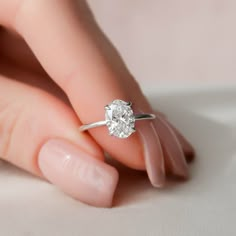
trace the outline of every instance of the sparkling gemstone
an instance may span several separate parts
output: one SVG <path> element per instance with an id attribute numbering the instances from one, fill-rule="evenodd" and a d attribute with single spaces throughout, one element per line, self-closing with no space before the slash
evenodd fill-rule
<path id="1" fill-rule="evenodd" d="M 121 138 L 126 138 L 132 134 L 135 130 L 134 126 L 135 124 L 135 119 L 132 108 L 131 109 L 131 104 L 121 100 L 114 100 L 114 101 L 105 107 L 105 117 L 107 126 L 109 130 L 110 135 L 112 135 Z"/>

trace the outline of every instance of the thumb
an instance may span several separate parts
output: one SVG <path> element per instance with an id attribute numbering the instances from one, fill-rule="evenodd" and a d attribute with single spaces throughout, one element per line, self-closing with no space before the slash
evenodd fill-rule
<path id="1" fill-rule="evenodd" d="M 70 107 L 60 100 L 44 91 L 11 79 L 6 77 L 0 76 L 0 156 L 5 160 L 34 174 L 45 178 L 73 197 L 86 203 L 97 206 L 106 207 L 111 206 L 113 196 L 118 180 L 118 174 L 115 168 L 105 163 L 103 153 L 99 146 L 93 140 L 90 136 L 84 133 L 78 132 L 80 122 Z"/>

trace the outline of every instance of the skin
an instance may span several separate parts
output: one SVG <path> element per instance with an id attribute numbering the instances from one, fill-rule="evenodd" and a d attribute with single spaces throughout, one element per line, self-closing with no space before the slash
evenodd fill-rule
<path id="1" fill-rule="evenodd" d="M 82 124 L 104 119 L 104 106 L 117 98 L 132 102 L 136 110 L 142 112 L 154 112 L 142 92 L 138 84 L 126 67 L 117 51 L 103 34 L 97 25 L 92 14 L 84 1 L 62 0 L 42 1 L 18 0 L 5 1 L 0 0 L 0 76 L 0 155 L 2 159 L 51 182 L 73 197 L 88 204 L 100 207 L 110 207 L 118 181 L 118 173 L 116 169 L 104 162 L 104 150 L 114 158 L 128 167 L 140 170 L 147 170 L 149 178 L 153 186 L 158 187 L 164 186 L 166 175 L 173 175 L 180 178 L 188 178 L 187 162 L 192 160 L 194 156 L 193 148 L 183 136 L 171 125 L 163 114 L 157 112 L 157 120 L 153 122 L 144 122 L 137 127 L 137 132 L 127 139 L 116 139 L 108 135 L 106 127 L 95 129 L 82 133 L 78 131 L 78 127 Z"/>

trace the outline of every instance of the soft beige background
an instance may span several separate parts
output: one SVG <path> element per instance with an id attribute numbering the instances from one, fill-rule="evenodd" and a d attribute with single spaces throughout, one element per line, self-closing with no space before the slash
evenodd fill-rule
<path id="1" fill-rule="evenodd" d="M 120 51 L 132 72 L 143 84 L 147 81 L 162 80 L 198 80 L 202 81 L 211 80 L 217 80 L 226 81 L 235 79 L 236 71 L 236 1 L 232 0 L 135 0 L 89 0 L 90 5 L 94 11 L 98 21 Z"/>
<path id="2" fill-rule="evenodd" d="M 0 164 L 0 236 L 151 236 L 236 236 L 235 222 L 236 216 L 236 134 L 236 84 L 233 80 L 235 75 L 236 39 L 235 31 L 236 13 L 236 1 L 222 0 L 190 0 L 186 1 L 164 0 L 89 0 L 101 25 L 119 49 L 134 75 L 139 79 L 152 102 L 153 106 L 165 112 L 171 120 L 189 139 L 197 150 L 197 160 L 191 167 L 191 180 L 181 184 L 170 183 L 164 190 L 157 190 L 151 187 L 146 175 L 126 169 L 120 169 L 120 183 L 116 194 L 115 207 L 111 209 L 99 209 L 87 206 L 70 198 L 53 186 L 5 163 Z"/>

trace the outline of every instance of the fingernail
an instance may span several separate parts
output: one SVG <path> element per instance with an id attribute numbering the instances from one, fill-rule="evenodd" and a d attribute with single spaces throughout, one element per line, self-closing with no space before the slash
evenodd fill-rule
<path id="1" fill-rule="evenodd" d="M 161 143 L 163 146 L 167 154 L 172 168 L 175 175 L 184 179 L 188 178 L 189 173 L 188 172 L 188 167 L 187 163 L 185 159 L 184 153 L 176 135 L 174 131 L 165 119 L 157 115 L 157 118 L 154 120 L 154 124 L 157 131 L 161 138 Z"/>
<path id="2" fill-rule="evenodd" d="M 180 133 L 176 133 L 176 135 L 181 145 L 184 152 L 185 158 L 188 163 L 192 162 L 193 161 L 194 161 L 195 156 L 195 152 L 191 144 L 186 140 L 184 136 L 183 137 Z"/>
<path id="3" fill-rule="evenodd" d="M 143 146 L 144 158 L 148 176 L 152 185 L 155 187 L 163 187 L 163 186 L 165 182 L 165 171 L 164 158 L 161 145 L 160 140 L 153 123 L 153 122 L 148 121 L 144 122 L 139 122 L 139 124 L 137 124 L 137 131 L 140 136 Z"/>
<path id="4" fill-rule="evenodd" d="M 166 118 L 166 121 L 171 128 L 172 128 L 180 143 L 184 152 L 185 157 L 187 162 L 192 162 L 194 160 L 195 156 L 195 152 L 193 147 L 185 137 L 181 134 L 177 128 L 175 128 Z"/>
<path id="5" fill-rule="evenodd" d="M 177 129 L 173 129 L 175 130 L 175 133 L 183 149 L 187 162 L 191 162 L 193 161 L 195 157 L 195 153 L 194 149 L 190 143 L 186 140 L 184 136 L 179 133 Z"/>
<path id="6" fill-rule="evenodd" d="M 75 198 L 85 203 L 100 207 L 110 207 L 112 204 L 113 197 L 118 181 L 118 173 L 116 169 L 90 155 L 78 147 L 77 147 L 69 142 L 61 139 L 52 139 L 42 146 L 38 159 L 39 167 L 46 179 L 60 188 L 65 192 Z"/>

